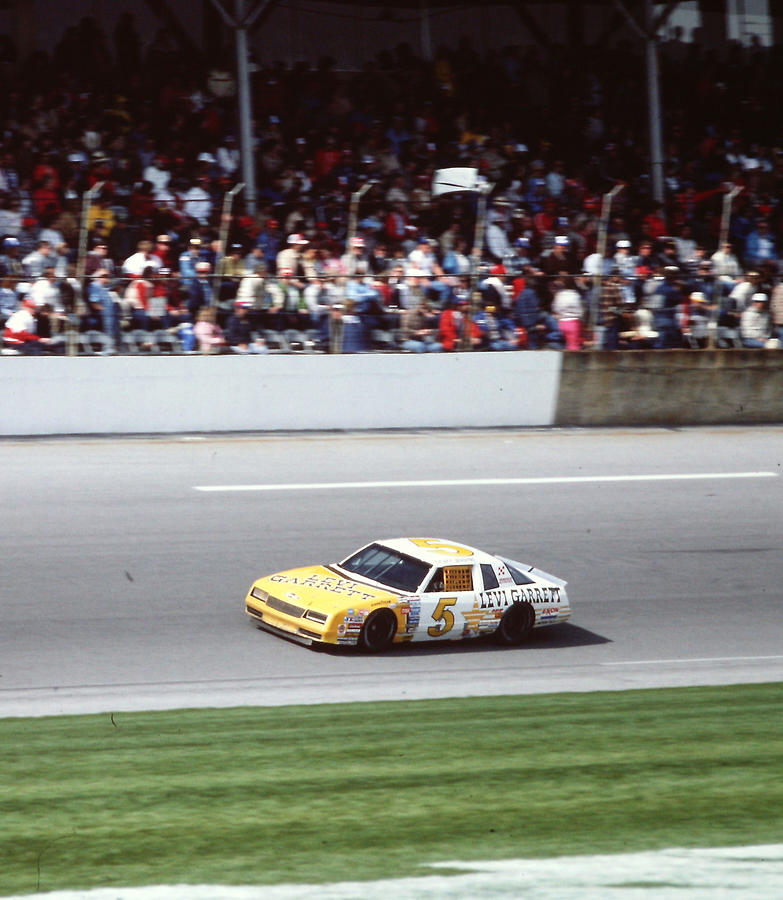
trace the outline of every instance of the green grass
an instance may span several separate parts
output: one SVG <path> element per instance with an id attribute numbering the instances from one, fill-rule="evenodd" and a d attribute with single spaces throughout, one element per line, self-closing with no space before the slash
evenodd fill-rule
<path id="1" fill-rule="evenodd" d="M 783 684 L 301 707 L 159 712 L 0 721 L 0 894 L 74 888 L 165 883 L 266 883 L 365 879 L 420 874 L 424 862 L 643 850 L 673 846 L 713 846 L 780 842 L 783 825 Z"/>

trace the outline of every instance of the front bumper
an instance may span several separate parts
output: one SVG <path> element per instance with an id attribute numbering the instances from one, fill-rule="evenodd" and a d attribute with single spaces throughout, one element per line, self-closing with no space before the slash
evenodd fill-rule
<path id="1" fill-rule="evenodd" d="M 318 643 L 335 643 L 330 641 L 327 632 L 328 616 L 274 597 L 254 587 L 246 597 L 246 612 L 259 626 L 270 632 L 308 646 Z"/>
<path id="2" fill-rule="evenodd" d="M 263 615 L 254 609 L 247 607 L 248 614 L 256 623 L 262 629 L 277 636 L 290 640 L 305 646 L 311 647 L 315 644 L 322 644 L 324 640 L 319 636 L 315 637 L 298 631 L 294 632 L 284 629 L 264 620 Z"/>

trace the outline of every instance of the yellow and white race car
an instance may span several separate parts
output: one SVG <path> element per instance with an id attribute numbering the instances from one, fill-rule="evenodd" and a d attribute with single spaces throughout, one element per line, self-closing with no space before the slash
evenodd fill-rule
<path id="1" fill-rule="evenodd" d="M 533 629 L 566 621 L 572 613 L 563 580 L 536 568 L 455 542 L 430 538 L 398 538 L 371 542 L 337 564 L 292 569 L 255 580 L 245 600 L 246 611 L 259 627 L 306 645 L 357 645 L 370 653 L 385 650 L 393 643 L 459 639 L 494 634 L 501 644 L 520 645 Z"/>

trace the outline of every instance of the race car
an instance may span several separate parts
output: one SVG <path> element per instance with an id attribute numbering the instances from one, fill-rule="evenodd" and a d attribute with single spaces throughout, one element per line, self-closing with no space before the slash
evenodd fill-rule
<path id="1" fill-rule="evenodd" d="M 293 569 L 262 577 L 254 582 L 245 599 L 246 612 L 259 627 L 304 645 L 356 645 L 368 652 L 384 651 L 394 643 L 452 640 L 493 634 L 502 645 L 520 645 L 533 629 L 566 621 L 571 613 L 565 581 L 532 566 L 481 551 L 461 543 L 432 538 L 397 538 L 370 542 L 339 563 Z"/>

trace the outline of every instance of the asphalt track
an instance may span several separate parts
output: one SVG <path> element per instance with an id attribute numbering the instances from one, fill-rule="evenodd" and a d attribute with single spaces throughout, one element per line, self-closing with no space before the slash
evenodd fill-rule
<path id="1" fill-rule="evenodd" d="M 0 450 L 0 717 L 181 707 L 311 703 L 783 680 L 783 427 L 696 429 L 437 432 L 103 439 L 4 439 Z M 243 597 L 254 576 L 296 565 L 337 560 L 369 539 L 401 535 L 453 538 L 538 565 L 568 580 L 574 613 L 571 623 L 535 633 L 529 645 L 509 650 L 478 642 L 400 647 L 380 656 L 315 652 L 256 630 L 243 613 Z"/>

